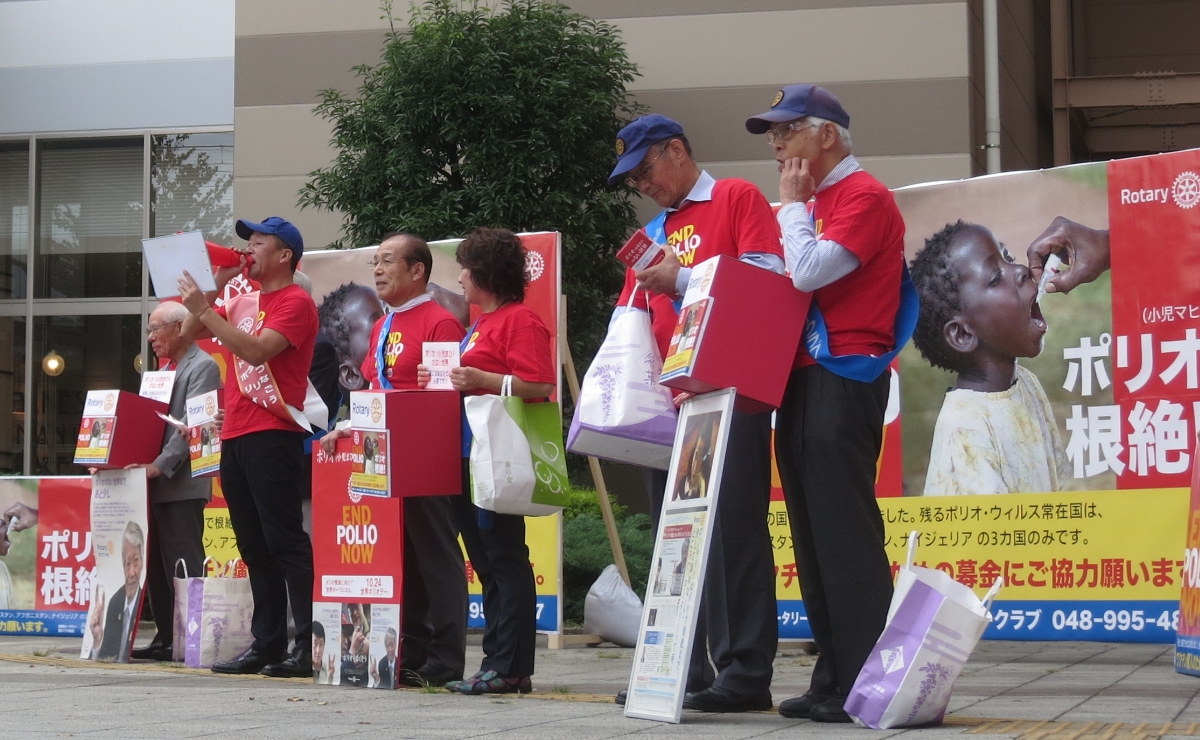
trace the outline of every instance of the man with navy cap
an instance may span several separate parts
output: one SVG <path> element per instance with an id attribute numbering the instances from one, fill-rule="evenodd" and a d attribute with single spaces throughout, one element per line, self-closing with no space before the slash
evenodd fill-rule
<path id="1" fill-rule="evenodd" d="M 789 511 L 799 578 L 807 615 L 819 652 L 808 693 L 781 703 L 780 714 L 826 722 L 849 722 L 843 703 L 884 626 L 892 593 L 890 564 L 883 546 L 884 529 L 874 487 L 890 383 L 889 363 L 906 339 L 898 323 L 904 270 L 904 222 L 889 190 L 861 168 L 851 152 L 849 117 L 835 96 L 815 85 L 789 85 L 775 94 L 770 110 L 747 120 L 746 127 L 753 134 L 765 134 L 781 170 L 779 221 L 789 275 L 797 289 L 814 294 L 805 331 L 776 421 L 776 458 Z"/>
<path id="2" fill-rule="evenodd" d="M 704 591 L 709 650 L 716 668 L 715 678 L 706 656 L 703 629 L 698 632 L 689 671 L 684 707 L 703 711 L 732 712 L 769 709 L 772 705 L 770 686 L 778 636 L 772 545 L 767 523 L 770 486 L 770 414 L 734 413 Z M 636 119 L 620 131 L 616 142 L 617 161 L 609 182 L 622 180 L 667 210 L 647 226 L 647 233 L 664 247 L 664 261 L 638 273 L 629 270 L 617 310 L 621 312 L 635 289 L 634 309 L 650 311 L 655 335 L 664 355 L 677 318 L 677 302 L 685 291 L 693 265 L 721 254 L 783 273 L 779 234 L 767 200 L 753 184 L 739 179 L 716 180 L 696 165 L 688 139 L 679 123 L 657 113 Z M 652 512 L 656 518 L 661 510 L 666 480 L 660 473 L 651 484 Z"/>
<path id="3" fill-rule="evenodd" d="M 280 677 L 311 677 L 313 559 L 311 542 L 303 527 L 301 492 L 303 444 L 311 432 L 310 423 L 302 411 L 309 386 L 308 375 L 318 329 L 317 309 L 311 296 L 294 281 L 294 272 L 304 250 L 300 232 L 283 218 L 271 217 L 260 223 L 238 220 L 235 232 L 249 243 L 241 265 L 261 289 L 232 299 L 215 309 L 186 271 L 178 283 L 182 300 L 190 313 L 182 329 L 187 337 L 216 337 L 233 354 L 234 364 L 226 371 L 225 416 L 222 431 L 221 482 L 241 556 L 248 568 L 254 603 L 251 649 L 238 659 L 214 664 L 213 672 L 234 674 L 257 673 Z M 287 655 L 287 606 L 289 598 L 297 632 L 293 651 Z M 325 408 L 319 409 L 318 426 L 324 423 Z"/>

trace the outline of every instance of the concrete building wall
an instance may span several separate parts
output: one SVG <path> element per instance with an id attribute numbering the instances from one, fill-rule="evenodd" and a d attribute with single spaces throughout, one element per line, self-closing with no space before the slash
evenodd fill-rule
<path id="1" fill-rule="evenodd" d="M 88 0 L 25 0 L 21 2 L 0 2 L 0 123 L 0 135 L 84 131 L 91 135 L 108 130 L 216 126 L 233 124 L 234 0 L 126 0 L 103 4 Z"/>
<path id="2" fill-rule="evenodd" d="M 631 58 L 643 72 L 630 88 L 640 103 L 683 122 L 700 162 L 717 177 L 739 176 L 756 183 L 774 200 L 778 186 L 776 166 L 764 139 L 744 132 L 744 118 L 766 109 L 779 86 L 804 80 L 825 85 L 841 98 L 849 112 L 856 151 L 866 168 L 892 186 L 973 175 L 971 12 L 966 1 L 912 3 L 881 0 L 576 0 L 567 3 L 576 11 L 611 22 L 620 29 Z M 357 84 L 351 66 L 376 63 L 389 26 L 374 0 L 236 0 L 235 153 L 235 204 L 238 214 L 255 217 L 275 213 L 295 220 L 311 245 L 324 245 L 338 236 L 340 215 L 296 208 L 297 194 L 311 171 L 331 162 L 330 125 L 312 114 L 322 88 L 353 90 Z M 1029 151 L 1027 132 L 1014 136 Z"/>

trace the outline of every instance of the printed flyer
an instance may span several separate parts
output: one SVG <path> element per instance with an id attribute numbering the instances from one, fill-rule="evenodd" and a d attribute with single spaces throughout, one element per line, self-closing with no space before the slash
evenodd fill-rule
<path id="1" fill-rule="evenodd" d="M 148 499 L 145 468 L 136 468 L 129 470 L 100 471 L 91 477 L 91 536 L 97 569 L 80 654 L 81 659 L 129 662 L 139 619 L 145 581 L 146 534 L 148 530 Z"/>

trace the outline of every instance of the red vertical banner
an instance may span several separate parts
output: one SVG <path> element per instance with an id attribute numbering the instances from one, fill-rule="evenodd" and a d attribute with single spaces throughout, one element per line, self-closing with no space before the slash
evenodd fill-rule
<path id="1" fill-rule="evenodd" d="M 37 526 L 35 610 L 58 611 L 86 611 L 90 602 L 92 587 L 96 577 L 96 567 L 92 539 L 90 511 L 91 483 L 88 478 L 43 478 L 38 481 L 38 521 Z"/>
<path id="2" fill-rule="evenodd" d="M 1108 164 L 1113 330 L 1112 343 L 1114 402 L 1119 411 L 1120 449 L 1117 482 L 1120 489 L 1182 487 L 1189 485 L 1200 407 L 1200 334 L 1200 151 L 1192 151 L 1115 161 Z"/>
<path id="3" fill-rule="evenodd" d="M 341 439 L 334 455 L 327 455 L 320 445 L 313 445 L 313 489 L 314 617 L 314 681 L 363 688 L 396 688 L 399 668 L 399 641 L 403 579 L 403 499 L 365 496 L 352 490 L 349 479 L 355 463 L 349 439 Z"/>

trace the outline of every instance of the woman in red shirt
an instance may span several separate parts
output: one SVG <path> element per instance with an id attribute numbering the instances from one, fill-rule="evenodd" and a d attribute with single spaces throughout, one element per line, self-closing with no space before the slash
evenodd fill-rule
<path id="1" fill-rule="evenodd" d="M 455 389 L 467 395 L 499 394 L 505 376 L 512 376 L 512 395 L 528 400 L 548 398 L 555 390 L 556 376 L 549 331 L 535 313 L 523 303 L 528 280 L 525 269 L 526 251 L 519 238 L 509 230 L 481 228 L 471 233 L 457 248 L 456 259 L 463 268 L 459 280 L 467 300 L 482 312 L 462 343 L 461 366 L 450 373 Z M 525 540 L 525 517 L 484 511 L 471 503 L 469 486 L 464 475 L 464 499 L 458 508 L 461 532 L 471 562 L 482 583 L 486 628 L 483 640 L 484 659 L 479 672 L 465 681 L 448 683 L 446 688 L 463 694 L 529 693 L 534 665 L 536 626 L 536 597 L 535 580 Z M 428 371 L 421 366 L 418 381 L 422 386 L 428 382 Z M 469 432 L 464 429 L 464 458 L 469 450 Z"/>

